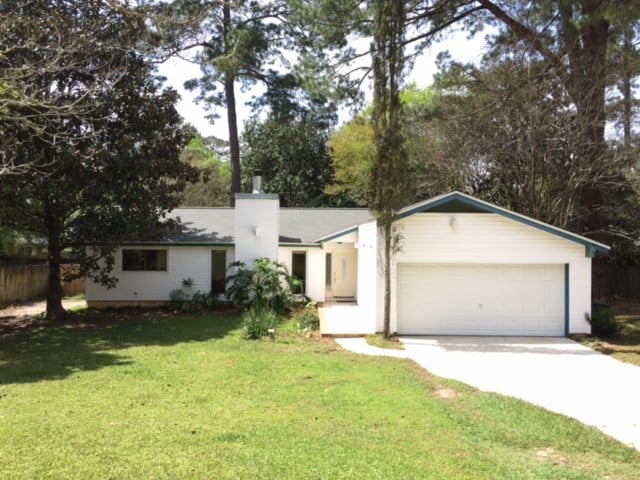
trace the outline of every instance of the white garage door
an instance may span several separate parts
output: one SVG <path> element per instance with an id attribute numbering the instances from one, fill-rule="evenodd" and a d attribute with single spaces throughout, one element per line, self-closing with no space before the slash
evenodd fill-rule
<path id="1" fill-rule="evenodd" d="M 427 265 L 399 264 L 397 292 L 398 332 L 403 334 L 560 336 L 564 335 L 564 265 Z"/>

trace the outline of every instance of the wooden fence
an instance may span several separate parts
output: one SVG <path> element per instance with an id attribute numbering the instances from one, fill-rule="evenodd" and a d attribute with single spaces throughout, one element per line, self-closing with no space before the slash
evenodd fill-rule
<path id="1" fill-rule="evenodd" d="M 618 265 L 605 261 L 607 260 L 598 259 L 593 262 L 593 293 L 595 298 L 611 297 L 613 296 L 623 298 L 640 299 L 640 265 Z"/>
<path id="2" fill-rule="evenodd" d="M 0 265 L 0 305 L 7 305 L 22 301 L 26 301 L 46 296 L 48 281 L 48 265 L 46 264 L 22 265 Z M 84 277 L 73 281 L 63 283 L 63 291 L 65 296 L 69 296 L 84 293 L 85 285 Z M 72 265 L 62 265 L 62 273 L 74 268 L 76 268 Z"/>

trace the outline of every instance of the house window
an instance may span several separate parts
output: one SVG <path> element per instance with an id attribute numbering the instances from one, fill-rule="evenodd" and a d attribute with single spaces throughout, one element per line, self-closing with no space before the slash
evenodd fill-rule
<path id="1" fill-rule="evenodd" d="M 211 265 L 211 293 L 220 294 L 225 292 L 226 270 L 226 250 L 212 250 Z"/>
<path id="2" fill-rule="evenodd" d="M 122 271 L 167 271 L 167 250 L 141 249 L 122 249 Z"/>
<path id="3" fill-rule="evenodd" d="M 291 273 L 293 277 L 301 282 L 300 286 L 294 289 L 293 293 L 300 294 L 304 294 L 306 291 L 306 252 L 293 252 L 292 257 L 292 264 Z"/>
<path id="4" fill-rule="evenodd" d="M 332 282 L 332 254 L 330 253 L 326 253 L 325 262 L 325 286 L 330 289 Z"/>

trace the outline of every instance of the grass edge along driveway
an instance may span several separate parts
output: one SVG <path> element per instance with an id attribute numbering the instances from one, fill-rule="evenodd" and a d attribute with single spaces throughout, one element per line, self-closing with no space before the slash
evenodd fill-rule
<path id="1" fill-rule="evenodd" d="M 309 340 L 295 334 L 291 323 L 279 327 L 277 342 L 242 340 L 238 315 L 226 314 L 174 316 L 160 311 L 130 314 L 77 315 L 77 326 L 38 328 L 0 342 L 0 478 L 161 479 L 257 478 L 262 479 L 344 478 L 349 479 L 424 478 L 625 479 L 640 478 L 640 454 L 587 426 L 517 400 L 478 391 L 464 385 L 432 376 L 408 360 L 361 357 L 342 350 L 331 340 Z"/>

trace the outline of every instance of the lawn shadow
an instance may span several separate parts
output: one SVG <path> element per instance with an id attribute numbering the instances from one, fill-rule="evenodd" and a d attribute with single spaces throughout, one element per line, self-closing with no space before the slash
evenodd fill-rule
<path id="1" fill-rule="evenodd" d="M 89 311 L 72 314 L 68 323 L 59 327 L 38 323 L 31 328 L 0 340 L 0 385 L 20 383 L 31 383 L 46 380 L 60 380 L 80 371 L 90 371 L 133 363 L 125 350 L 137 346 L 170 346 L 186 342 L 200 342 L 223 338 L 240 325 L 240 317 L 234 312 L 212 312 L 205 314 L 176 314 L 160 310 L 99 311 Z"/>

